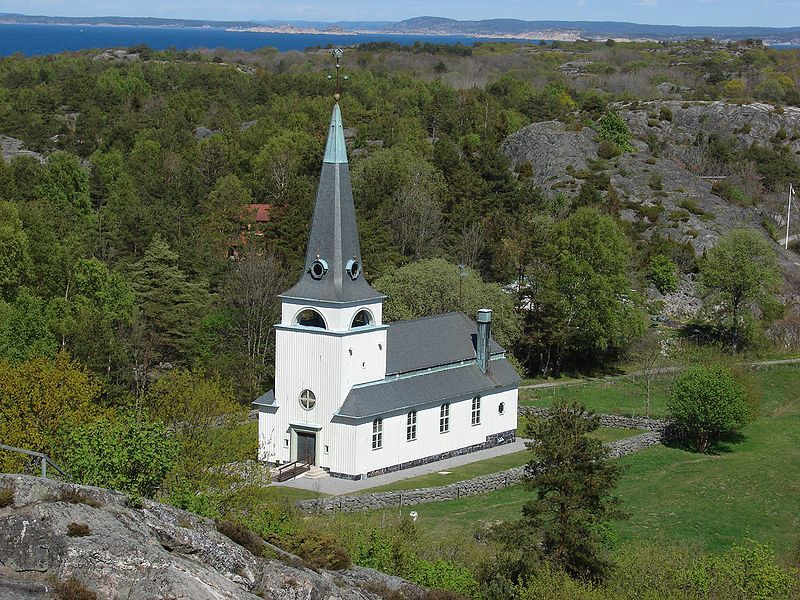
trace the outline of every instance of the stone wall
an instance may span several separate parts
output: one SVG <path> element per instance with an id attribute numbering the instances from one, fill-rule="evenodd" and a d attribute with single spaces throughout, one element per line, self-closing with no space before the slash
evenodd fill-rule
<path id="1" fill-rule="evenodd" d="M 308 513 L 317 512 L 327 513 L 364 511 L 387 508 L 392 508 L 457 499 L 499 489 L 519 483 L 524 480 L 526 467 L 522 466 L 495 473 L 481 476 L 472 479 L 437 487 L 359 495 L 333 497 L 301 501 L 297 503 L 298 508 Z M 663 428 L 607 444 L 610 458 L 615 458 L 643 450 L 660 442 Z"/>
<path id="2" fill-rule="evenodd" d="M 609 428 L 634 429 L 663 432 L 670 423 L 667 421 L 658 419 L 643 417 L 630 417 L 608 414 L 600 414 L 600 426 Z M 546 417 L 549 413 L 549 408 L 527 407 L 519 407 L 519 415 L 523 416 Z"/>

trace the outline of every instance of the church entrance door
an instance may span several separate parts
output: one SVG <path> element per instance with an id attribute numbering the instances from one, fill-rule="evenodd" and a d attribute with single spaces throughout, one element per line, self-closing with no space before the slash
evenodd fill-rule
<path id="1" fill-rule="evenodd" d="M 311 465 L 315 465 L 316 445 L 316 433 L 297 431 L 297 459 Z"/>

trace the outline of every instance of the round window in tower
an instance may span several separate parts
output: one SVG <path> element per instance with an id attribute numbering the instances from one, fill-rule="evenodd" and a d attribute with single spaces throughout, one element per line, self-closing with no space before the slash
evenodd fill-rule
<path id="1" fill-rule="evenodd" d="M 299 399 L 300 404 L 303 409 L 309 411 L 313 409 L 316 403 L 316 396 L 310 389 L 306 389 L 301 392 Z"/>
<path id="2" fill-rule="evenodd" d="M 321 279 L 328 271 L 328 264 L 324 259 L 318 258 L 311 264 L 309 268 L 309 272 L 312 277 L 317 280 Z"/>
<path id="3" fill-rule="evenodd" d="M 499 415 L 503 415 L 505 411 L 505 406 L 504 402 L 500 402 L 498 407 L 498 411 Z"/>
<path id="4" fill-rule="evenodd" d="M 346 270 L 351 279 L 355 280 L 359 277 L 361 270 L 360 263 L 354 258 L 349 260 L 346 266 Z"/>

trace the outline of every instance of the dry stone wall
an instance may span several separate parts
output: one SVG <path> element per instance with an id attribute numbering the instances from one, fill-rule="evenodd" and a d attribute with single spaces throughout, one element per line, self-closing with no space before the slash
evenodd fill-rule
<path id="1" fill-rule="evenodd" d="M 419 489 L 335 497 L 300 501 L 296 505 L 302 510 L 309 513 L 353 512 L 409 506 L 433 502 L 447 501 L 492 491 L 522 482 L 525 477 L 525 466 L 510 469 L 439 487 L 423 488 Z M 665 424 L 659 421 L 655 422 L 661 425 L 656 429 L 634 436 L 606 444 L 611 458 L 616 458 L 643 450 L 660 442 Z M 613 424 L 608 427 L 630 428 L 630 425 Z M 609 422 L 617 423 L 616 419 Z"/>
<path id="2" fill-rule="evenodd" d="M 645 417 L 628 417 L 619 415 L 607 414 L 600 414 L 600 425 L 607 428 L 636 429 L 663 432 L 669 425 L 669 421 Z M 523 407 L 519 407 L 519 415 L 523 416 L 546 417 L 549 413 L 549 408 Z"/>

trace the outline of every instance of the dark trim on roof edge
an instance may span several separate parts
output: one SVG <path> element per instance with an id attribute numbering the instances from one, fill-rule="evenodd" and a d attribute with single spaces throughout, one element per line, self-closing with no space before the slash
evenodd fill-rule
<path id="1" fill-rule="evenodd" d="M 447 397 L 424 403 L 395 408 L 390 411 L 373 413 L 357 417 L 341 414 L 337 412 L 332 415 L 332 418 L 339 418 L 354 421 L 367 421 L 372 420 L 376 417 L 391 417 L 400 415 L 409 412 L 409 410 L 423 409 L 433 407 L 445 403 L 460 402 L 470 400 L 476 395 L 482 395 L 488 393 L 499 393 L 519 388 L 519 382 L 485 389 L 466 395 Z"/>

